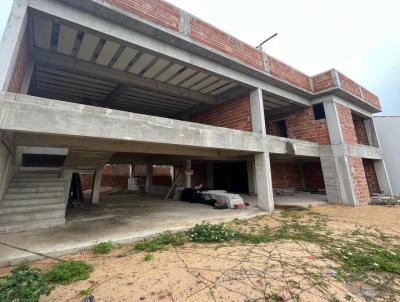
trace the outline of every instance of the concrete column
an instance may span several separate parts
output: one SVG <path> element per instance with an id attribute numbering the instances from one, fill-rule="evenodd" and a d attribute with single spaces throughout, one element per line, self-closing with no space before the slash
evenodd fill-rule
<path id="1" fill-rule="evenodd" d="M 254 163 L 254 159 L 249 159 L 245 162 L 247 163 L 247 167 L 248 183 L 249 195 L 254 195 L 256 194 L 255 183 L 255 174 Z"/>
<path id="2" fill-rule="evenodd" d="M 147 164 L 146 182 L 146 185 L 147 187 L 152 185 L 153 173 L 153 166 L 152 162 L 151 162 Z"/>
<path id="3" fill-rule="evenodd" d="M 94 176 L 93 186 L 92 189 L 91 200 L 92 204 L 98 204 L 99 202 L 101 186 L 102 174 L 102 169 L 100 168 L 96 168 Z"/>
<path id="4" fill-rule="evenodd" d="M 191 168 L 191 160 L 186 160 L 185 163 L 185 168 L 184 172 L 185 176 L 185 188 L 191 188 L 192 186 L 191 181 L 191 177 L 193 173 L 193 172 Z"/>
<path id="5" fill-rule="evenodd" d="M 393 195 L 393 191 L 391 186 L 386 167 L 384 160 L 373 160 L 375 171 L 380 189 L 380 190 L 384 192 L 384 194 L 392 196 Z"/>
<path id="6" fill-rule="evenodd" d="M 254 132 L 266 135 L 266 129 L 264 111 L 262 92 L 263 91 L 259 88 L 255 89 L 250 92 L 250 100 L 251 112 L 252 126 L 253 132 Z"/>
<path id="7" fill-rule="evenodd" d="M 0 91 L 7 91 L 12 75 L 17 58 L 19 48 L 24 35 L 27 24 L 28 15 L 27 10 L 27 0 L 15 0 L 11 12 L 0 46 Z"/>
<path id="8" fill-rule="evenodd" d="M 13 153 L 15 154 L 15 149 L 12 144 L 12 136 L 10 137 L 6 136 L 5 134 L 0 131 L 0 200 L 2 199 L 4 194 L 7 189 L 8 185 L 12 178 L 14 174 L 15 170 L 14 158 Z"/>
<path id="9" fill-rule="evenodd" d="M 327 194 L 327 198 L 328 202 L 336 203 L 340 203 L 352 206 L 356 206 L 358 204 L 354 188 L 354 183 L 347 157 L 341 154 L 343 149 L 345 146 L 343 135 L 335 102 L 332 99 L 324 102 L 324 108 L 331 144 L 331 146 L 327 146 L 330 154 L 326 156 L 321 156 L 321 162 Z"/>
<path id="10" fill-rule="evenodd" d="M 207 185 L 206 185 L 208 189 L 212 189 L 214 186 L 214 177 L 213 162 L 207 162 Z"/>
<path id="11" fill-rule="evenodd" d="M 254 155 L 255 162 L 255 166 L 257 190 L 258 207 L 263 210 L 270 212 L 274 212 L 274 206 L 273 193 L 271 171 L 270 162 L 270 158 L 269 153 L 266 152 L 262 153 L 258 153 Z"/>
<path id="12" fill-rule="evenodd" d="M 357 201 L 354 189 L 353 179 L 352 178 L 350 168 L 346 156 L 339 156 L 329 155 L 327 156 L 322 156 L 320 157 L 326 192 L 327 197 L 327 201 L 333 203 L 340 203 L 345 204 L 351 206 L 357 206 Z"/>
<path id="13" fill-rule="evenodd" d="M 372 118 L 368 119 L 366 119 L 364 120 L 364 124 L 367 135 L 368 141 L 370 146 L 378 147 L 379 149 L 380 145 L 379 140 L 375 127 L 374 123 Z"/>

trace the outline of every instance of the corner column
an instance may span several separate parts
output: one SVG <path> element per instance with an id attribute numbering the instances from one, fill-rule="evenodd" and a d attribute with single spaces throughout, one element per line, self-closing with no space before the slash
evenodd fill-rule
<path id="1" fill-rule="evenodd" d="M 249 190 L 257 191 L 258 207 L 262 210 L 272 212 L 274 211 L 274 206 L 272 182 L 269 152 L 266 147 L 263 153 L 258 153 L 254 155 L 254 166 L 253 173 L 251 173 L 253 160 L 248 164 Z M 253 132 L 266 136 L 266 130 L 264 110 L 263 101 L 262 90 L 258 88 L 250 92 L 251 119 Z M 254 176 L 254 179 L 250 179 Z"/>
<path id="2" fill-rule="evenodd" d="M 146 187 L 148 187 L 152 185 L 153 173 L 153 166 L 152 162 L 149 162 L 147 165 L 146 182 Z"/>
<path id="3" fill-rule="evenodd" d="M 191 181 L 191 177 L 193 173 L 193 172 L 191 168 L 191 160 L 186 160 L 185 163 L 185 168 L 184 172 L 185 176 L 185 188 L 191 188 L 192 186 Z"/>

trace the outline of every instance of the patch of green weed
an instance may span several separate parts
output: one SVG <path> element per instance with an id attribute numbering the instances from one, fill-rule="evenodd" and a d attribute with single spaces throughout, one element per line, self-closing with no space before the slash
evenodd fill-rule
<path id="1" fill-rule="evenodd" d="M 109 253 L 112 249 L 113 248 L 113 244 L 110 242 L 102 242 L 93 246 L 92 250 L 93 252 L 94 253 L 99 255 L 100 254 L 105 254 Z"/>
<path id="2" fill-rule="evenodd" d="M 84 280 L 89 278 L 90 274 L 93 270 L 92 266 L 82 261 L 72 260 L 69 260 L 55 264 L 52 268 L 46 275 L 47 280 L 52 283 L 55 283 L 64 285 L 72 283 L 77 281 Z"/>

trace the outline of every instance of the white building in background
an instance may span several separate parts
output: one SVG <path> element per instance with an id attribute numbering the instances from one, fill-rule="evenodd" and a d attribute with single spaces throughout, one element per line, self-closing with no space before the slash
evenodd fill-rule
<path id="1" fill-rule="evenodd" d="M 382 150 L 384 159 L 386 163 L 387 170 L 394 195 L 400 196 L 400 141 L 399 137 L 400 131 L 400 116 L 374 116 L 374 122 L 378 136 L 380 141 L 380 145 Z"/>

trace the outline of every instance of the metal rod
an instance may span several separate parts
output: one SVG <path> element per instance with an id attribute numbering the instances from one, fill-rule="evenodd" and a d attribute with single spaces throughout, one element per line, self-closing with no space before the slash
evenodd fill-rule
<path id="1" fill-rule="evenodd" d="M 276 33 L 274 34 L 265 40 L 256 47 L 259 48 L 261 47 L 267 42 L 278 35 L 278 33 Z"/>

